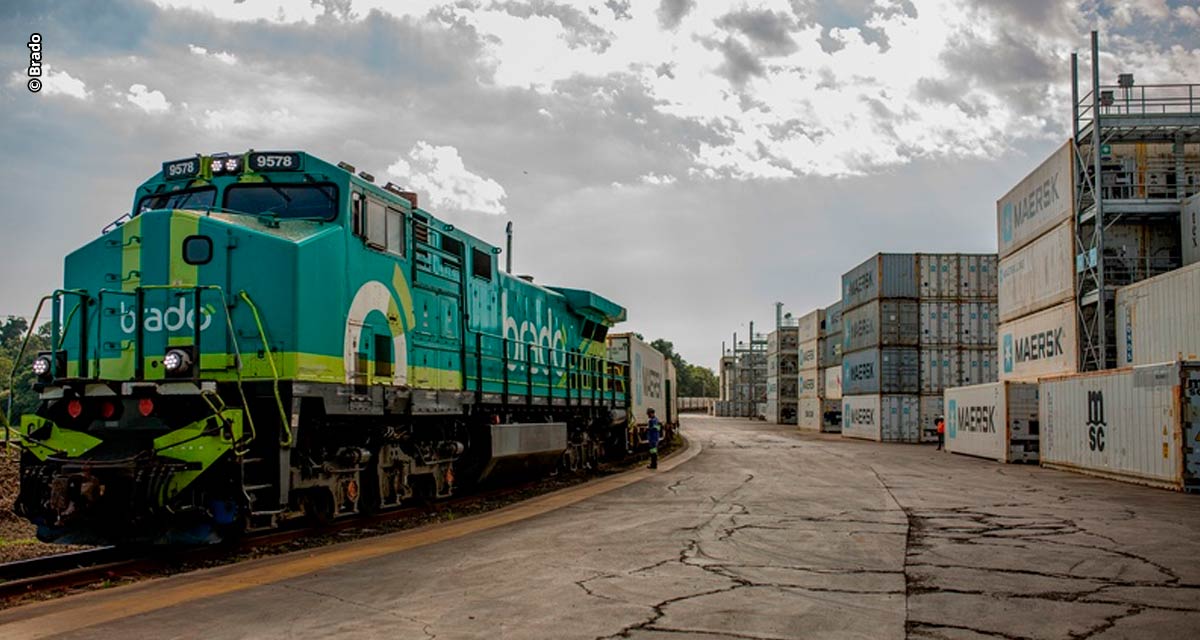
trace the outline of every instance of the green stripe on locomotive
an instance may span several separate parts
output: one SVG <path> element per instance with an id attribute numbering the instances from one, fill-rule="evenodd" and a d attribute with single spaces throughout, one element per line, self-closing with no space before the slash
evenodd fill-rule
<path id="1" fill-rule="evenodd" d="M 161 173 L 138 188 L 132 218 L 66 257 L 64 290 L 85 292 L 92 300 L 85 308 L 79 295 L 61 295 L 61 344 L 68 361 L 60 377 L 116 381 L 164 379 L 163 355 L 173 346 L 193 346 L 199 323 L 199 379 L 218 381 L 272 379 L 312 382 L 403 385 L 427 389 L 476 390 L 474 379 L 481 375 L 485 393 L 518 393 L 544 395 L 548 385 L 559 398 L 593 391 L 589 375 L 568 379 L 567 369 L 589 366 L 573 353 L 604 358 L 604 329 L 624 319 L 624 309 L 591 292 L 543 287 L 499 272 L 495 247 L 441 222 L 404 198 L 307 154 L 298 154 L 304 171 L 213 175 L 206 171 L 194 179 L 169 180 Z M 223 205 L 229 188 L 239 186 L 270 190 L 316 184 L 335 191 L 337 218 L 331 222 L 280 219 L 222 211 L 219 206 L 184 205 L 138 212 L 139 203 L 148 196 L 166 199 L 182 191 L 214 188 L 213 205 Z M 405 216 L 403 256 L 369 247 L 356 231 L 370 224 L 356 215 L 369 199 Z M 486 268 L 475 269 L 474 260 L 487 260 Z M 202 250 L 211 240 L 211 256 Z"/>

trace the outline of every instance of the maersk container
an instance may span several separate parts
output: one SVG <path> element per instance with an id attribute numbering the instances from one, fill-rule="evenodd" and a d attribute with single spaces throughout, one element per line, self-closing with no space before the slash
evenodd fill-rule
<path id="1" fill-rule="evenodd" d="M 798 399 L 797 404 L 797 417 L 796 422 L 798 429 L 808 431 L 816 431 L 818 432 L 822 430 L 822 402 L 820 398 L 812 397 Z"/>
<path id="2" fill-rule="evenodd" d="M 945 418 L 946 422 L 945 447 L 950 452 L 992 459 L 1001 462 L 1039 462 L 1039 396 L 1037 383 L 996 382 L 988 384 L 967 386 L 947 389 L 945 393 Z"/>
<path id="3" fill-rule="evenodd" d="M 1041 461 L 1044 466 L 1067 469 L 1136 483 L 1188 491 L 1200 491 L 1200 405 L 1200 362 L 1185 361 L 1158 364 L 1044 379 L 1040 382 Z"/>
<path id="4" fill-rule="evenodd" d="M 964 348 L 959 351 L 960 363 L 959 369 L 960 379 L 957 384 L 948 384 L 948 386 L 962 386 L 982 384 L 995 382 L 999 380 L 999 371 L 997 351 L 993 348 Z"/>
<path id="5" fill-rule="evenodd" d="M 1200 262 L 1200 192 L 1188 198 L 1183 201 L 1180 222 L 1180 228 L 1181 248 L 1183 265 L 1189 265 Z"/>
<path id="6" fill-rule="evenodd" d="M 1006 322 L 1072 299 L 1075 291 L 1074 237 L 1070 219 L 999 262 L 998 303 L 1001 322 Z"/>
<path id="7" fill-rule="evenodd" d="M 798 318 L 797 323 L 797 337 L 798 343 L 802 345 L 807 342 L 815 340 L 820 337 L 822 327 L 825 315 L 823 309 L 816 309 Z"/>
<path id="8" fill-rule="evenodd" d="M 610 360 L 628 363 L 631 375 L 630 404 L 631 417 L 635 420 L 638 426 L 645 426 L 647 418 L 647 409 L 653 408 L 660 420 L 675 419 L 668 406 L 669 399 L 668 392 L 675 394 L 675 388 L 670 382 L 671 373 L 666 366 L 669 362 L 663 355 L 649 344 L 631 333 L 609 334 L 607 341 L 607 353 Z"/>
<path id="9" fill-rule="evenodd" d="M 947 387 L 958 386 L 962 385 L 962 362 L 961 349 L 954 347 L 929 347 L 921 349 L 919 360 L 919 391 L 923 394 L 934 394 L 941 393 Z"/>
<path id="10" fill-rule="evenodd" d="M 964 302 L 960 305 L 959 320 L 959 343 L 965 346 L 985 347 L 993 347 L 997 344 L 998 312 L 997 302 L 992 301 L 970 301 Z"/>
<path id="11" fill-rule="evenodd" d="M 820 355 L 819 363 L 822 367 L 829 366 L 840 365 L 842 360 L 842 349 L 843 335 L 840 331 L 826 336 L 822 342 L 824 346 Z"/>
<path id="12" fill-rule="evenodd" d="M 919 296 L 922 300 L 931 299 L 958 299 L 961 295 L 960 262 L 959 254 L 923 254 L 918 254 L 919 276 Z"/>
<path id="13" fill-rule="evenodd" d="M 824 397 L 825 393 L 823 372 L 819 369 L 803 370 L 797 375 L 799 397 L 803 398 Z"/>
<path id="14" fill-rule="evenodd" d="M 828 399 L 835 400 L 839 399 L 843 396 L 842 379 L 842 365 L 822 368 L 824 384 L 824 397 Z"/>
<path id="15" fill-rule="evenodd" d="M 997 201 L 997 221 L 999 256 L 1005 258 L 1069 218 L 1073 211 L 1074 191 L 1074 160 L 1069 140 L 1031 173 Z"/>
<path id="16" fill-rule="evenodd" d="M 798 351 L 798 369 L 802 371 L 814 369 L 818 368 L 819 364 L 820 347 L 819 340 L 815 338 L 809 341 L 800 343 Z"/>
<path id="17" fill-rule="evenodd" d="M 842 301 L 838 301 L 824 308 L 824 319 L 822 325 L 822 336 L 826 336 L 832 334 L 839 334 L 842 330 Z"/>
<path id="18" fill-rule="evenodd" d="M 900 442 L 915 443 L 920 442 L 919 397 L 915 395 L 847 395 L 842 398 L 842 436 L 885 442 Z"/>
<path id="19" fill-rule="evenodd" d="M 961 340 L 961 322 L 962 304 L 956 301 L 929 301 L 923 300 L 919 303 L 920 325 L 920 343 L 922 347 L 929 346 L 954 346 L 959 344 Z"/>
<path id="20" fill-rule="evenodd" d="M 870 302 L 843 314 L 843 356 L 853 351 L 884 346 L 917 346 L 920 341 L 920 330 L 919 303 L 914 300 L 883 299 Z"/>
<path id="21" fill-rule="evenodd" d="M 887 347 L 880 349 L 870 349 L 845 354 L 843 358 L 842 371 L 842 395 L 887 394 L 897 394 L 918 393 L 920 386 L 920 350 L 909 347 Z"/>
<path id="22" fill-rule="evenodd" d="M 960 292 L 962 298 L 966 300 L 979 299 L 989 299 L 994 300 L 997 296 L 998 258 L 996 254 L 960 254 L 959 273 L 961 279 Z"/>
<path id="23" fill-rule="evenodd" d="M 1118 361 L 1122 366 L 1160 362 L 1176 359 L 1200 359 L 1200 262 L 1118 289 L 1116 295 L 1116 336 Z"/>
<path id="24" fill-rule="evenodd" d="M 998 338 L 999 344 L 1000 369 L 998 375 L 1000 380 L 1035 381 L 1042 376 L 1073 373 L 1077 371 L 1078 345 L 1078 328 L 1075 303 L 1070 302 L 1000 325 Z"/>
<path id="25" fill-rule="evenodd" d="M 873 300 L 881 298 L 902 298 L 915 299 L 919 297 L 918 269 L 916 254 L 881 254 L 875 255 L 842 276 L 842 310 L 843 316 L 852 309 Z"/>

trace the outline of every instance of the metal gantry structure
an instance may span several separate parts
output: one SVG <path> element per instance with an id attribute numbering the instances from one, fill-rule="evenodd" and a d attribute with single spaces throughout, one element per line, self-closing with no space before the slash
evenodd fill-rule
<path id="1" fill-rule="evenodd" d="M 1182 200 L 1200 191 L 1200 172 L 1194 147 L 1200 142 L 1200 84 L 1162 84 L 1136 85 L 1132 74 L 1120 73 L 1116 86 L 1100 84 L 1098 34 L 1091 32 L 1091 89 L 1080 96 L 1078 55 L 1072 53 L 1072 135 L 1076 168 L 1074 193 L 1076 301 L 1080 335 L 1079 366 L 1082 371 L 1107 369 L 1116 366 L 1115 293 L 1117 288 L 1182 266 L 1179 241 L 1179 226 Z"/>

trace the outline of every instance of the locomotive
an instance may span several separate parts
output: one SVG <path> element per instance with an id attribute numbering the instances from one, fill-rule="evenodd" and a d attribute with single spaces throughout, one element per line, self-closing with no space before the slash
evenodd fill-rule
<path id="1" fill-rule="evenodd" d="M 65 285 L 41 301 L 50 308 L 52 350 L 38 354 L 33 364 L 41 403 L 7 432 L 22 449 L 18 513 L 36 525 L 40 540 L 63 543 L 203 543 L 277 526 L 301 515 L 319 522 L 398 506 L 407 499 L 434 499 L 504 475 L 560 468 L 576 470 L 637 446 L 641 438 L 629 385 L 643 376 L 627 363 L 608 359 L 607 331 L 627 316 L 623 307 L 591 291 L 538 284 L 498 269 L 499 248 L 439 220 L 418 205 L 417 195 L 341 163 L 334 165 L 305 152 L 254 151 L 203 155 L 163 163 L 161 171 L 137 188 L 131 211 L 65 259 Z"/>

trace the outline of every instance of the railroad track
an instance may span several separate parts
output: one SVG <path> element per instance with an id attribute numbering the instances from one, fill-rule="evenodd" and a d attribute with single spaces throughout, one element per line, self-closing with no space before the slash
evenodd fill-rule
<path id="1" fill-rule="evenodd" d="M 442 501 L 339 520 L 324 526 L 301 526 L 251 535 L 229 544 L 184 548 L 132 548 L 102 547 L 0 564 L 0 608 L 11 606 L 30 596 L 54 593 L 131 577 L 163 575 L 236 558 L 249 552 L 267 550 L 303 540 L 311 540 L 314 545 L 332 535 L 357 530 L 365 535 L 371 535 L 371 529 L 387 524 L 408 519 L 416 522 L 420 516 L 434 517 L 494 500 L 504 500 L 506 504 L 518 501 L 506 499 L 530 490 L 547 489 L 536 494 L 555 490 L 563 486 L 551 486 L 557 478 L 560 485 L 562 476 L 553 476 L 516 485 L 485 490 Z M 640 460 L 637 455 L 613 465 L 603 465 L 598 473 L 572 476 L 573 484 L 624 469 Z"/>

